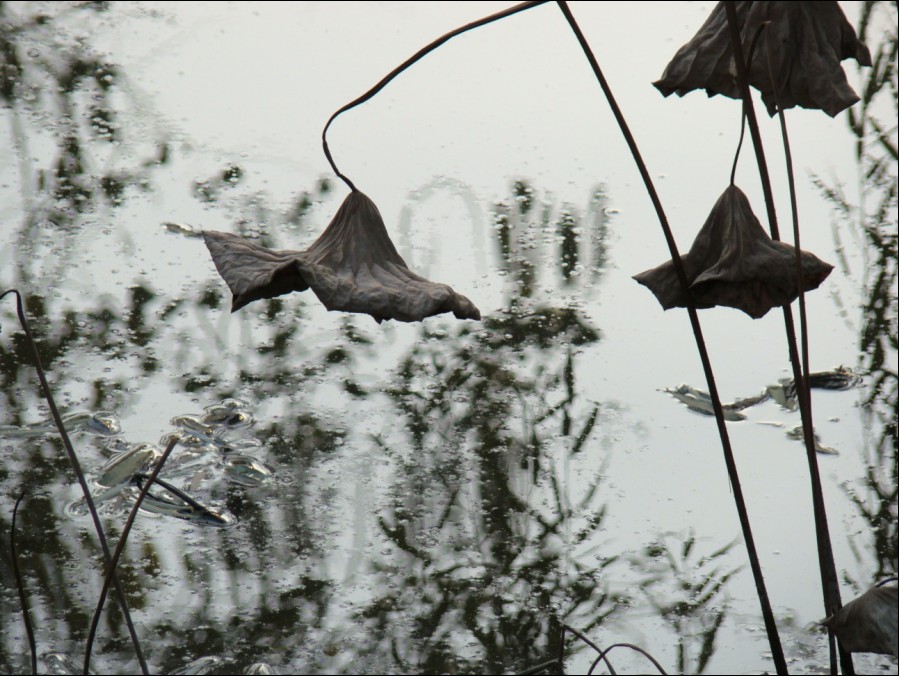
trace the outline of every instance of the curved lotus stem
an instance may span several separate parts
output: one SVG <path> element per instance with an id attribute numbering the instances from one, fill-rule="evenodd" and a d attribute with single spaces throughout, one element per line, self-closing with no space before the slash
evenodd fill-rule
<path id="1" fill-rule="evenodd" d="M 628 648 L 639 653 L 645 657 L 651 662 L 661 675 L 669 674 L 664 670 L 660 664 L 650 653 L 636 645 L 629 643 L 617 643 L 608 647 L 596 658 L 588 671 L 587 675 L 591 675 L 601 660 L 607 660 L 606 657 L 611 650 L 619 647 Z"/>
<path id="2" fill-rule="evenodd" d="M 645 186 L 656 212 L 670 251 L 676 275 L 686 295 L 687 310 L 711 397 L 725 461 L 744 538 L 773 658 L 778 674 L 788 674 L 786 662 L 764 581 L 757 553 L 738 473 L 725 422 L 724 415 L 713 372 L 699 321 L 695 303 L 690 292 L 686 272 L 661 202 L 635 140 L 588 43 L 566 2 L 559 0 L 558 5 L 576 36 L 604 93 L 637 166 Z"/>
<path id="3" fill-rule="evenodd" d="M 331 116 L 324 127 L 322 134 L 323 151 L 334 172 L 354 192 L 356 188 L 353 182 L 339 171 L 331 155 L 326 138 L 327 130 L 335 119 L 341 114 L 371 99 L 396 77 L 416 62 L 451 39 L 463 33 L 517 13 L 546 3 L 549 0 L 533 0 L 522 3 L 462 26 L 447 33 L 425 46 L 394 69 L 375 85 L 361 96 L 342 107 Z"/>
<path id="4" fill-rule="evenodd" d="M 820 572 L 826 613 L 830 615 L 836 612 L 841 606 L 839 585 L 827 521 L 822 487 L 815 449 L 810 395 L 804 375 L 797 343 L 792 310 L 785 304 L 783 311 L 789 354 L 796 385 L 809 466 Z M 740 46 L 741 39 L 736 7 L 732 1 L 724 2 L 734 48 L 734 57 L 739 87 L 741 91 L 758 165 L 766 206 L 771 236 L 775 241 L 780 239 L 771 185 L 759 128 L 750 93 L 748 71 Z M 848 674 L 854 674 L 850 653 L 840 650 L 840 656 L 844 671 Z M 835 672 L 835 657 L 831 655 L 831 671 Z"/>

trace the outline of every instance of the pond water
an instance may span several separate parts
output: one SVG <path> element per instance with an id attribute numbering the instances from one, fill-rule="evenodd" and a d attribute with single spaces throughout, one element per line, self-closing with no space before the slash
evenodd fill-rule
<path id="1" fill-rule="evenodd" d="M 555 5 L 542 6 L 458 37 L 402 74 L 372 101 L 339 117 L 328 136 L 338 166 L 378 205 L 395 244 L 413 272 L 451 285 L 481 308 L 480 323 L 439 315 L 411 325 L 325 310 L 310 291 L 257 302 L 230 315 L 230 296 L 197 231 L 237 232 L 271 248 L 303 249 L 317 237 L 347 193 L 321 153 L 321 130 L 328 117 L 429 41 L 455 27 L 505 7 L 502 3 L 13 3 L 0 3 L 0 234 L 0 289 L 20 288 L 55 398 L 70 420 L 75 448 L 98 494 L 114 484 L 119 455 L 181 435 L 153 509 L 140 513 L 119 571 L 150 667 L 157 673 L 518 673 L 557 656 L 562 623 L 579 629 L 601 646 L 630 641 L 652 653 L 669 672 L 756 673 L 774 670 L 713 418 L 691 411 L 668 392 L 682 384 L 707 389 L 685 310 L 665 311 L 631 276 L 670 258 L 634 164 L 583 55 Z M 873 136 L 860 145 L 845 119 L 799 109 L 788 111 L 804 246 L 836 268 L 808 299 L 812 371 L 849 367 L 863 378 L 849 390 L 813 390 L 816 432 L 835 454 L 818 456 L 843 599 L 850 600 L 897 569 L 896 165 Z M 88 625 L 102 585 L 103 559 L 60 439 L 51 431 L 30 355 L 8 297 L 0 311 L 0 526 L 8 535 L 15 498 L 28 490 L 16 524 L 21 564 L 44 671 L 82 660 Z M 649 84 L 704 21 L 712 3 L 575 3 L 573 7 L 643 151 L 683 252 L 727 184 L 739 132 L 739 103 L 698 93 L 666 100 Z M 802 445 L 786 435 L 800 417 L 769 398 L 728 424 L 772 605 L 792 672 L 824 673 L 827 661 L 808 472 Z M 724 400 L 753 396 L 791 374 L 780 311 L 756 321 L 731 308 L 699 313 Z M 6 539 L 0 558 L 0 672 L 26 674 L 28 650 Z M 91 666 L 100 674 L 139 670 L 115 599 L 106 605 Z M 790 211 L 777 119 L 761 119 L 782 225 Z M 128 485 L 99 504 L 107 533 L 115 542 L 137 490 Z M 745 148 L 736 179 L 761 217 L 765 209 L 752 151 Z M 896 7 L 880 6 L 868 31 L 869 47 L 896 39 Z M 888 88 L 872 100 L 866 114 L 882 121 L 895 149 L 895 101 Z M 857 670 L 896 675 L 895 658 L 857 654 Z M 596 654 L 573 641 L 565 668 L 584 674 Z M 611 661 L 619 673 L 647 671 L 645 659 L 622 650 Z M 209 510 L 201 515 L 171 509 L 180 490 Z M 867 72 L 844 62 L 851 84 L 861 92 Z M 863 4 L 840 3 L 855 26 Z"/>

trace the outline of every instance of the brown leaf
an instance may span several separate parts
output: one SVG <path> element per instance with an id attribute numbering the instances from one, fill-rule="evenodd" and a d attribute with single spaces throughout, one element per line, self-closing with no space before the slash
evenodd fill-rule
<path id="1" fill-rule="evenodd" d="M 832 630 L 847 651 L 899 655 L 899 589 L 895 585 L 872 588 L 857 598 L 848 603 L 833 615 L 824 620 L 822 624 Z"/>
<path id="2" fill-rule="evenodd" d="M 799 288 L 795 265 L 795 247 L 770 239 L 753 213 L 745 194 L 733 184 L 719 198 L 689 251 L 682 259 L 690 289 L 697 308 L 707 308 L 720 305 L 738 308 L 756 319 L 764 316 L 772 307 L 789 304 L 798 296 Z M 634 276 L 635 280 L 649 288 L 666 310 L 675 307 L 687 307 L 687 297 L 678 280 L 673 262 L 669 261 L 657 267 Z M 801 256 L 805 292 L 817 288 L 831 272 L 832 266 L 803 250 Z"/>
<path id="3" fill-rule="evenodd" d="M 837 2 L 741 2 L 735 3 L 745 59 L 757 34 L 759 39 L 748 65 L 750 85 L 758 89 L 771 116 L 777 111 L 777 104 L 786 109 L 797 106 L 822 110 L 833 117 L 860 99 L 849 85 L 839 62 L 852 57 L 864 66 L 871 66 L 870 54 L 866 46 L 860 42 Z M 666 96 L 676 92 L 680 97 L 694 89 L 705 89 L 709 96 L 718 94 L 740 99 L 731 39 L 724 3 L 720 1 L 697 34 L 678 51 L 655 86 Z"/>
<path id="4" fill-rule="evenodd" d="M 427 280 L 410 271 L 390 240 L 381 216 L 375 204 L 360 191 L 353 191 L 347 197 L 322 235 L 306 251 L 273 251 L 231 234 L 204 230 L 203 235 L 217 269 L 233 293 L 232 313 L 253 301 L 311 288 L 327 309 L 371 314 L 378 323 L 388 318 L 409 322 L 445 312 L 453 312 L 457 318 L 481 320 L 480 313 L 468 298 L 454 292 L 451 287 Z"/>

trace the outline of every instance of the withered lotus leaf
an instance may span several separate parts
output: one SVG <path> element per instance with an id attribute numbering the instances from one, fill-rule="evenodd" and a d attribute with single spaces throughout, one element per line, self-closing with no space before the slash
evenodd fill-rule
<path id="1" fill-rule="evenodd" d="M 719 198 L 689 251 L 682 259 L 691 293 L 697 308 L 708 308 L 719 305 L 737 308 L 756 318 L 763 317 L 772 307 L 790 304 L 799 294 L 794 247 L 771 239 L 756 218 L 744 193 L 734 185 L 730 185 Z M 669 261 L 657 267 L 634 276 L 635 280 L 651 290 L 665 310 L 675 307 L 687 307 L 687 297 L 678 280 L 673 262 Z M 817 288 L 834 268 L 807 251 L 801 251 L 804 292 Z"/>
<path id="2" fill-rule="evenodd" d="M 232 312 L 254 301 L 311 288 L 327 309 L 370 314 L 377 322 L 390 319 L 408 322 L 451 311 L 457 318 L 481 320 L 480 313 L 467 297 L 457 294 L 450 286 L 429 281 L 411 272 L 390 239 L 377 206 L 365 194 L 354 190 L 345 199 L 327 228 L 315 242 L 304 251 L 275 251 L 257 245 L 237 235 L 205 230 L 203 236 L 217 269 L 233 293 Z"/>
<path id="3" fill-rule="evenodd" d="M 822 624 L 832 630 L 847 651 L 899 655 L 899 588 L 894 585 L 872 588 L 857 598 L 849 602 L 833 615 L 824 620 Z"/>
<path id="4" fill-rule="evenodd" d="M 748 65 L 750 85 L 758 89 L 770 115 L 776 114 L 778 102 L 784 110 L 796 106 L 822 110 L 833 117 L 860 99 L 848 83 L 840 64 L 843 59 L 854 58 L 863 66 L 872 66 L 868 48 L 860 42 L 837 2 L 750 2 L 744 1 L 735 2 L 745 58 L 757 34 L 758 40 Z M 666 97 L 675 92 L 680 96 L 696 89 L 705 89 L 709 96 L 720 94 L 732 98 L 740 98 L 730 32 L 724 2 L 719 2 L 695 36 L 679 50 L 655 85 Z"/>

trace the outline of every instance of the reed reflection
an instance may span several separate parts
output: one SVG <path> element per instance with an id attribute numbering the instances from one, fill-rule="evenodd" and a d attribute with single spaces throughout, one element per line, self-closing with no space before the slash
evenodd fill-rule
<path id="1" fill-rule="evenodd" d="M 143 517 L 119 569 L 130 606 L 143 611 L 138 631 L 151 650 L 151 663 L 167 673 L 182 669 L 192 656 L 216 654 L 221 665 L 239 671 L 260 660 L 290 663 L 310 670 L 325 669 L 314 648 L 320 644 L 318 627 L 331 606 L 333 573 L 325 562 L 326 540 L 319 515 L 334 509 L 331 497 L 312 480 L 321 459 L 333 454 L 341 439 L 340 432 L 308 403 L 316 399 L 309 391 L 332 378 L 348 378 L 357 357 L 370 341 L 349 321 L 342 323 L 334 342 L 307 342 L 300 323 L 276 321 L 285 313 L 280 301 L 267 302 L 249 322 L 265 320 L 254 336 L 260 347 L 228 358 L 217 327 L 205 319 L 220 305 L 220 288 L 211 280 L 186 298 L 170 299 L 139 277 L 119 301 L 113 297 L 66 299 L 51 292 L 26 295 L 26 307 L 44 364 L 64 408 L 126 412 L 123 439 L 135 443 L 154 443 L 155 439 L 135 439 L 129 427 L 145 405 L 144 388 L 155 383 L 176 392 L 195 393 L 198 402 L 212 403 L 238 395 L 269 404 L 282 401 L 290 408 L 287 418 L 261 420 L 257 428 L 267 463 L 289 469 L 293 481 L 280 488 L 277 503 L 273 499 L 274 487 L 221 484 L 212 493 L 240 522 L 228 535 Z M 33 492 L 18 515 L 18 540 L 32 614 L 38 619 L 38 650 L 66 651 L 80 657 L 101 576 L 98 546 L 84 519 L 66 510 L 75 497 L 74 482 L 56 433 L 22 439 L 1 438 L 0 489 L 5 497 L 16 496 L 23 486 Z M 0 341 L 0 401 L 6 426 L 31 424 L 43 409 L 30 353 L 10 308 L 3 308 Z M 8 548 L 0 548 L 0 586 L 5 600 L 0 625 L 0 671 L 17 673 L 28 658 L 22 642 L 22 619 L 12 602 L 14 586 Z M 117 604 L 107 604 L 96 657 L 99 670 L 134 672 L 137 668 Z M 101 438 L 78 437 L 75 443 L 83 468 L 92 473 L 114 453 Z M 284 218 L 302 221 L 310 199 L 328 185 L 297 195 L 296 208 Z M 103 523 L 113 544 L 121 529 L 122 511 L 106 511 Z M 9 533 L 11 504 L 4 499 L 0 517 L 0 530 Z M 203 488 L 209 483 L 201 468 L 189 483 Z M 286 355 L 309 366 L 297 371 L 287 367 Z"/>
<path id="2" fill-rule="evenodd" d="M 302 671 L 354 671 L 380 667 L 409 672 L 513 670 L 527 668 L 556 655 L 562 622 L 590 633 L 618 614 L 629 599 L 612 582 L 620 577 L 618 550 L 604 543 L 602 529 L 609 517 L 602 493 L 609 404 L 584 398 L 578 352 L 601 342 L 601 333 L 575 300 L 600 291 L 582 262 L 604 259 L 601 213 L 567 207 L 522 210 L 520 206 L 494 233 L 499 269 L 513 271 L 531 256 L 535 264 L 526 282 L 511 274 L 503 307 L 477 327 L 426 324 L 407 352 L 372 385 L 380 340 L 369 323 L 349 317 L 336 320 L 326 336 L 310 326 L 304 304 L 274 298 L 235 323 L 231 332 L 253 331 L 241 350 L 230 350 L 221 332 L 226 295 L 213 277 L 183 298 L 169 298 L 144 279 L 136 279 L 122 299 L 80 299 L 77 305 L 52 295 L 29 297 L 28 307 L 52 383 L 81 409 L 138 412 L 150 403 L 141 390 L 151 385 L 197 398 L 195 410 L 178 412 L 185 421 L 208 405 L 235 397 L 254 403 L 260 459 L 274 469 L 276 481 L 258 486 L 222 485 L 211 496 L 237 518 L 237 525 L 223 532 L 143 517 L 121 567 L 129 601 L 140 613 L 139 632 L 157 669 L 174 673 L 199 656 L 214 657 L 215 670 L 242 670 L 255 661 Z M 3 442 L 2 493 L 11 497 L 22 485 L 42 487 L 20 516 L 21 551 L 32 608 L 43 621 L 38 629 L 41 646 L 79 655 L 98 583 L 98 551 L 83 522 L 64 512 L 73 483 L 55 436 Z M 372 453 L 390 462 L 385 491 L 378 487 L 368 515 L 379 543 L 355 567 L 370 598 L 353 603 L 339 562 L 340 520 L 349 472 L 332 477 L 325 468 L 346 466 L 348 448 L 367 440 L 360 413 L 395 411 Z M 41 407 L 27 351 L 6 310 L 0 345 L 0 392 L 10 424 L 27 424 Z M 237 231 L 265 222 L 268 233 L 306 224 L 305 211 L 328 190 L 326 184 L 295 196 L 296 211 L 272 209 L 260 194 L 229 201 Z M 102 626 L 97 669 L 135 669 L 119 610 L 109 603 Z M 1 619 L 0 668 L 17 671 L 22 655 L 19 616 L 12 610 Z M 87 469 L 101 466 L 111 452 L 93 437 L 77 448 Z M 695 603 L 697 618 L 724 620 L 710 611 L 719 601 L 716 596 Z M 120 514 L 107 514 L 104 521 L 113 541 L 121 529 Z M 7 552 L 3 549 L 2 587 L 13 590 Z M 537 206 L 536 191 L 521 182 L 510 205 L 523 193 Z M 87 366 L 92 358 L 118 367 L 109 372 Z M 123 436 L 132 443 L 149 441 L 129 438 L 129 417 L 122 416 Z M 653 590 L 677 583 L 659 573 Z M 359 642 L 342 641 L 362 626 Z M 9 512 L 2 511 L 0 528 L 9 529 Z M 558 287 L 579 292 L 562 298 Z"/>
<path id="3" fill-rule="evenodd" d="M 100 209 L 117 208 L 132 196 L 152 189 L 155 170 L 169 162 L 171 145 L 168 132 L 143 111 L 146 107 L 120 67 L 106 58 L 84 36 L 103 22 L 110 5 L 102 2 L 40 4 L 0 2 L 0 116 L 4 119 L 10 152 L 8 170 L 19 175 L 6 177 L 11 183 L 18 182 L 18 191 L 7 189 L 6 205 L 19 204 L 24 217 L 15 237 L 3 242 L 0 259 L 15 267 L 18 279 L 29 282 L 36 278 L 60 279 L 65 270 L 64 263 L 52 268 L 36 253 L 43 236 L 50 232 L 62 252 L 70 248 L 75 232 L 84 226 L 80 216 Z"/>
<path id="4" fill-rule="evenodd" d="M 359 653 L 393 657 L 388 669 L 404 672 L 496 672 L 523 669 L 555 654 L 562 622 L 573 623 L 589 631 L 615 612 L 623 599 L 607 586 L 605 571 L 618 557 L 598 555 L 597 533 L 607 514 L 600 497 L 603 452 L 593 443 L 600 405 L 588 402 L 578 393 L 575 349 L 600 341 L 599 331 L 571 304 L 557 303 L 539 286 L 538 269 L 552 262 L 560 276 L 571 270 L 572 246 L 549 259 L 541 254 L 539 232 L 551 233 L 548 208 L 536 222 L 527 223 L 535 191 L 521 181 L 513 189 L 514 208 L 500 207 L 495 234 L 499 268 L 512 272 L 515 283 L 509 290 L 504 310 L 484 319 L 482 330 L 463 328 L 449 336 L 426 330 L 402 363 L 389 394 L 402 420 L 408 451 L 396 455 L 397 473 L 391 489 L 392 503 L 380 516 L 381 531 L 392 546 L 373 562 L 381 594 L 362 612 L 368 641 Z M 572 482 L 567 472 L 569 462 L 589 447 L 590 462 L 584 464 L 584 482 Z M 395 441 L 380 440 L 383 453 L 390 454 Z M 561 217 L 570 234 L 572 214 Z"/>
<path id="5" fill-rule="evenodd" d="M 873 582 L 895 574 L 899 559 L 897 526 L 899 522 L 899 433 L 896 422 L 899 415 L 899 378 L 895 367 L 899 353 L 899 331 L 896 312 L 899 265 L 897 258 L 897 130 L 894 119 L 899 106 L 895 55 L 897 50 L 896 3 L 872 2 L 863 4 L 859 25 L 859 38 L 873 46 L 874 66 L 862 72 L 866 80 L 860 104 L 849 111 L 849 127 L 857 138 L 857 158 L 862 193 L 860 206 L 852 205 L 839 188 L 818 180 L 819 186 L 840 215 L 841 221 L 856 229 L 866 247 L 867 263 L 862 273 L 862 312 L 859 340 L 862 371 L 869 375 L 868 393 L 863 402 L 864 430 L 868 432 L 862 448 L 867 471 L 863 481 L 850 483 L 847 488 L 860 513 L 871 526 L 871 553 L 860 543 L 855 549 L 873 579 L 858 582 L 858 592 L 867 589 Z M 838 238 L 844 237 L 835 229 Z"/>

